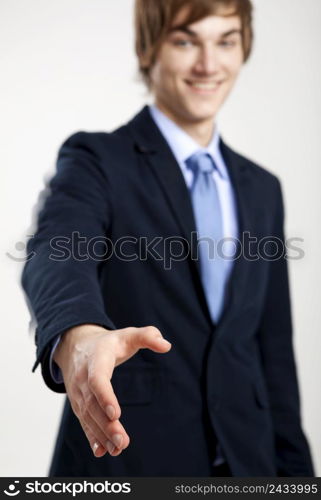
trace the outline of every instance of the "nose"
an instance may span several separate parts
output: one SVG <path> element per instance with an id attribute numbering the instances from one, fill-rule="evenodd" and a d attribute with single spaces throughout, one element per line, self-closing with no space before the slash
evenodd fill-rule
<path id="1" fill-rule="evenodd" d="M 219 64 L 218 57 L 216 53 L 215 49 L 212 44 L 210 45 L 202 46 L 199 51 L 197 60 L 194 68 L 196 72 L 208 75 L 214 74 L 218 69 Z"/>

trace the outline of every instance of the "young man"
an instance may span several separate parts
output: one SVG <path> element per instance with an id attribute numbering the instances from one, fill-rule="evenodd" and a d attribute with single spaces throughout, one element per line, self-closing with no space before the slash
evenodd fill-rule
<path id="1" fill-rule="evenodd" d="M 66 140 L 59 153 L 57 172 L 50 185 L 51 191 L 41 212 L 36 236 L 30 240 L 28 251 L 37 253 L 26 265 L 22 281 L 37 319 L 37 363 L 41 363 L 44 380 L 51 389 L 68 394 L 50 472 L 54 476 L 310 476 L 314 474 L 308 445 L 301 427 L 299 397 L 293 349 L 287 266 L 282 247 L 276 258 L 273 243 L 284 241 L 282 197 L 278 178 L 231 150 L 218 135 L 215 118 L 249 55 L 252 41 L 250 0 L 136 0 L 136 49 L 143 78 L 154 96 L 154 106 L 144 108 L 128 124 L 111 133 L 78 133 Z M 86 246 L 75 256 L 74 236 Z M 106 255 L 106 242 L 113 247 Z M 266 253 L 262 256 L 262 240 Z"/>

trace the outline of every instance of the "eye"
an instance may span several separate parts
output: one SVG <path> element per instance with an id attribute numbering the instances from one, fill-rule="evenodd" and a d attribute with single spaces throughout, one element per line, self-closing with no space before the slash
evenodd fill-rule
<path id="1" fill-rule="evenodd" d="M 236 46 L 237 42 L 234 40 L 222 40 L 219 42 L 219 46 L 223 48 L 231 48 Z"/>
<path id="2" fill-rule="evenodd" d="M 188 39 L 176 39 L 178 40 L 174 40 L 173 43 L 175 46 L 185 48 L 190 47 L 194 45 L 193 41 Z"/>

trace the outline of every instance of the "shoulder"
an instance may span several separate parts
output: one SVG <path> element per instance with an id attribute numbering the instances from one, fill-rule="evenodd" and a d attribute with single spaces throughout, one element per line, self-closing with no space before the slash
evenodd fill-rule
<path id="1" fill-rule="evenodd" d="M 110 184 L 119 184 L 131 170 L 130 166 L 132 165 L 135 158 L 133 142 L 130 137 L 126 126 L 123 126 L 111 132 L 103 131 L 88 131 L 80 130 L 70 135 L 63 143 L 58 151 L 57 162 L 57 171 L 69 169 L 75 171 L 84 170 L 89 176 L 93 175 L 105 182 L 106 181 Z"/>
<path id="2" fill-rule="evenodd" d="M 112 132 L 104 131 L 86 131 L 82 130 L 74 133 L 67 137 L 61 146 L 60 151 L 68 149 L 77 150 L 93 155 L 97 157 L 116 154 L 119 155 L 123 155 L 125 151 L 131 148 L 131 143 L 129 134 L 128 134 L 126 126 L 122 126 Z"/>

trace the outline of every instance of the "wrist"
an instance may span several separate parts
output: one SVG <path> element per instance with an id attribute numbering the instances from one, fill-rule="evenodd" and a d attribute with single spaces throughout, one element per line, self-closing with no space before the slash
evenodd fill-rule
<path id="1" fill-rule="evenodd" d="M 76 344 L 87 338 L 91 336 L 97 336 L 110 330 L 95 324 L 83 324 L 71 328 L 67 330 L 62 334 L 61 339 L 54 353 L 53 358 L 54 362 L 58 365 L 61 370 L 63 370 L 64 359 L 68 359 L 74 350 Z"/>

